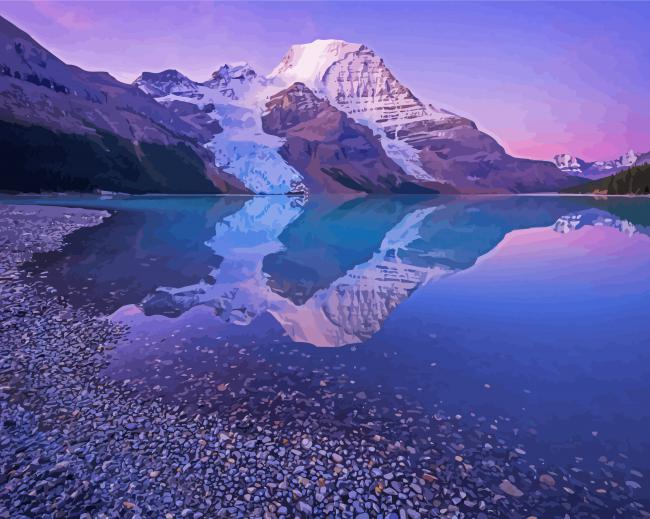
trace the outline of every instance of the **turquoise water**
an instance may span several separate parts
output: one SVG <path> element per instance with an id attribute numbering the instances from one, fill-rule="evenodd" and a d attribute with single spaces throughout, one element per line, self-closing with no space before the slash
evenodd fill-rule
<path id="1" fill-rule="evenodd" d="M 138 385 L 171 399 L 204 403 L 210 400 L 216 382 L 234 387 L 260 375 L 260 365 L 314 369 L 338 369 L 358 392 L 394 393 L 433 411 L 440 405 L 464 416 L 470 414 L 508 422 L 537 456 L 564 464 L 623 456 L 641 471 L 650 468 L 650 199 L 535 196 L 499 197 L 412 197 L 302 200 L 288 197 L 151 197 L 120 199 L 68 198 L 19 200 L 108 209 L 114 214 L 102 225 L 74 233 L 62 251 L 38 256 L 27 267 L 78 305 L 88 305 L 131 326 L 131 337 L 115 353 L 109 375 L 136 381 Z M 223 343 L 249 348 L 248 361 L 226 370 L 219 356 Z"/>

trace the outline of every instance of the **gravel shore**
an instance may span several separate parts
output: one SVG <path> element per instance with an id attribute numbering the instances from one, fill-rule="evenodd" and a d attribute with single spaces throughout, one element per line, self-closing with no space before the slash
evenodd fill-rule
<path id="1" fill-rule="evenodd" d="M 527 456 L 526 448 L 507 427 L 483 417 L 463 417 L 441 410 L 433 415 L 404 400 L 384 401 L 356 389 L 341 375 L 318 374 L 312 392 L 277 388 L 276 380 L 249 380 L 235 392 L 218 386 L 213 405 L 190 407 L 141 392 L 127 380 L 114 380 L 105 375 L 112 349 L 127 337 L 127 326 L 73 306 L 41 280 L 22 276 L 19 266 L 36 253 L 60 249 L 67 235 L 80 228 L 100 224 L 109 212 L 52 207 L 0 205 L 0 413 L 0 517 L 190 517 L 383 517 L 416 519 L 420 517 L 478 518 L 583 517 L 650 517 L 636 497 L 644 478 L 623 457 L 600 460 L 600 470 L 549 466 Z M 250 352 L 224 344 L 223 362 L 235 363 Z M 328 394 L 358 402 L 343 417 Z M 296 369 L 297 379 L 311 376 Z"/>

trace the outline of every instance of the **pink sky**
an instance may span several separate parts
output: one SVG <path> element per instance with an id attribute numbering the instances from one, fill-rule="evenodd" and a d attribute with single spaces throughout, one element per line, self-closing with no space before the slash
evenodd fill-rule
<path id="1" fill-rule="evenodd" d="M 264 75 L 274 67 L 291 44 L 308 42 L 318 38 L 337 38 L 365 43 L 381 55 L 394 74 L 420 98 L 468 117 L 501 142 L 514 155 L 550 160 L 555 153 L 568 152 L 589 160 L 613 159 L 629 149 L 650 151 L 650 40 L 644 37 L 650 17 L 650 3 L 562 2 L 553 3 L 387 2 L 267 2 L 257 3 L 235 2 L 1 2 L 0 12 L 65 61 L 92 70 L 106 70 L 121 80 L 130 82 L 142 72 L 175 68 L 196 80 L 204 80 L 223 63 L 246 60 Z"/>

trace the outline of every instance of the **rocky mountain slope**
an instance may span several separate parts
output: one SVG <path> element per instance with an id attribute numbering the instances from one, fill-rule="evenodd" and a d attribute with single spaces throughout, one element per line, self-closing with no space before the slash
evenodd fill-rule
<path id="1" fill-rule="evenodd" d="M 617 195 L 631 194 L 638 195 L 650 195 L 650 162 L 645 164 L 626 169 L 614 175 L 598 179 L 588 183 L 565 190 L 568 193 L 587 193 Z"/>
<path id="2" fill-rule="evenodd" d="M 588 162 L 582 159 L 566 153 L 555 155 L 553 160 L 556 166 L 562 171 L 568 174 L 579 176 L 591 179 L 596 179 L 610 176 L 624 170 L 636 165 L 642 165 L 650 162 L 650 152 L 639 154 L 632 149 L 617 158 L 612 160 Z"/>
<path id="3" fill-rule="evenodd" d="M 266 106 L 267 111 L 262 118 L 262 125 L 265 132 L 282 138 L 286 141 L 280 150 L 280 155 L 297 170 L 305 173 L 305 183 L 310 192 L 343 192 L 347 191 L 396 193 L 437 192 L 442 186 L 433 182 L 420 179 L 415 180 L 404 172 L 385 152 L 378 137 L 368 127 L 354 121 L 343 112 L 335 108 L 326 100 L 319 99 L 307 86 L 295 82 L 292 86 L 272 96 Z"/>
<path id="4" fill-rule="evenodd" d="M 64 63 L 25 33 L 4 19 L 0 18 L 0 140 L 3 153 L 4 166 L 0 175 L 0 189 L 19 191 L 107 190 L 128 192 L 203 193 L 242 192 L 246 190 L 239 181 L 215 167 L 212 155 L 200 144 L 216 129 L 205 130 L 193 119 L 175 114 L 135 87 L 120 82 L 105 72 L 89 72 Z"/>

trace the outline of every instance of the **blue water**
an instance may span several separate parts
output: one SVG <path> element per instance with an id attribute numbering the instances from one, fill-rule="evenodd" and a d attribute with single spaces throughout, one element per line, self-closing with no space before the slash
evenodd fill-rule
<path id="1" fill-rule="evenodd" d="M 287 197 L 150 197 L 117 199 L 71 198 L 19 200 L 108 209 L 113 215 L 100 226 L 75 232 L 62 251 L 38 256 L 26 267 L 31 276 L 40 276 L 77 305 L 88 305 L 131 326 L 131 337 L 116 352 L 109 375 L 136 380 L 170 398 L 207 402 L 217 381 L 235 387 L 246 378 L 262 377 L 262 367 L 299 365 L 308 370 L 331 369 L 343 374 L 356 391 L 400 397 L 432 411 L 442 406 L 453 413 L 484 417 L 515 430 L 535 455 L 567 465 L 578 457 L 594 463 L 599 456 L 628 460 L 631 466 L 650 472 L 650 199 L 534 196 L 496 197 L 411 197 L 301 200 Z M 248 360 L 229 370 L 219 357 L 223 343 L 249 348 Z"/>

